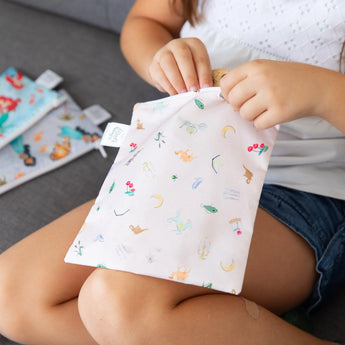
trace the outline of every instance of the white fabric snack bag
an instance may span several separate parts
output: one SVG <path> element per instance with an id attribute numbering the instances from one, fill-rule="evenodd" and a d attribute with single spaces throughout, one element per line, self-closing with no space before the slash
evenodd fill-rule
<path id="1" fill-rule="evenodd" d="M 134 108 L 131 126 L 112 167 L 86 220 L 65 258 L 65 262 L 119 270 L 201 286 L 236 294 L 241 290 L 258 203 L 271 152 L 277 135 L 278 127 L 258 131 L 252 123 L 242 119 L 223 98 L 218 87 L 213 87 L 144 103 L 137 104 Z"/>

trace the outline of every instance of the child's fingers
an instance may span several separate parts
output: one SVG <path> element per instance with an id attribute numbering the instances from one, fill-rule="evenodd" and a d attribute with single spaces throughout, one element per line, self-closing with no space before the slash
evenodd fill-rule
<path id="1" fill-rule="evenodd" d="M 223 96 L 228 100 L 228 96 L 231 91 L 236 85 L 242 81 L 247 78 L 246 64 L 238 67 L 228 72 L 220 81 L 220 85 L 222 92 Z"/>
<path id="2" fill-rule="evenodd" d="M 178 93 L 178 92 L 169 80 L 165 72 L 157 61 L 150 65 L 149 73 L 153 82 L 158 89 L 163 92 L 167 92 L 170 95 L 174 95 Z"/>
<path id="3" fill-rule="evenodd" d="M 185 91 L 195 91 L 199 89 L 199 82 L 194 62 L 192 53 L 189 47 L 187 46 L 174 52 L 174 56 L 181 75 L 183 79 L 185 87 Z"/>
<path id="4" fill-rule="evenodd" d="M 278 121 L 275 121 L 276 119 L 274 115 L 271 110 L 267 110 L 262 113 L 254 119 L 254 126 L 258 129 L 262 129 L 260 130 L 266 129 L 278 124 Z"/>
<path id="5" fill-rule="evenodd" d="M 166 89 L 167 92 L 171 95 L 179 93 L 186 90 L 186 86 L 182 77 L 173 52 L 170 48 L 166 46 L 159 50 L 154 57 L 153 61 L 149 67 L 149 72 L 153 81 L 159 84 Z"/>
<path id="6" fill-rule="evenodd" d="M 239 82 L 234 86 L 230 90 L 227 95 L 227 100 L 230 105 L 236 110 L 240 110 L 243 105 L 249 100 L 256 95 L 257 91 L 254 86 L 252 82 L 249 79 L 245 78 Z"/>
<path id="7" fill-rule="evenodd" d="M 149 73 L 153 82 L 157 84 L 171 95 L 188 91 L 197 91 L 202 87 L 213 86 L 212 77 L 212 73 L 208 54 L 204 45 L 199 39 L 193 38 L 179 39 L 173 40 L 157 52 L 149 68 Z"/>
<path id="8" fill-rule="evenodd" d="M 256 119 L 262 115 L 263 113 L 267 111 L 267 107 L 266 104 L 261 97 L 253 96 L 245 102 L 242 105 L 239 110 L 241 117 L 246 120 L 251 121 L 255 120 Z"/>
<path id="9" fill-rule="evenodd" d="M 187 90 L 195 91 L 206 86 L 212 86 L 212 74 L 210 62 L 207 50 L 202 41 L 196 38 L 187 38 L 185 39 L 177 39 L 170 42 L 169 47 L 170 50 L 173 54 L 181 75 L 184 81 Z"/>
<path id="10" fill-rule="evenodd" d="M 178 61 L 182 59 L 178 57 L 173 52 L 169 52 L 169 54 L 165 54 L 165 56 L 161 59 L 160 64 L 161 67 L 170 83 L 175 89 L 177 93 L 185 92 L 185 91 L 189 90 L 188 85 L 185 84 L 184 74 L 186 74 L 193 78 L 194 72 L 195 74 L 193 64 L 191 64 L 191 58 L 186 56 L 182 61 Z"/>
<path id="11" fill-rule="evenodd" d="M 212 74 L 212 70 L 210 61 L 208 53 L 205 46 L 204 45 L 200 40 L 196 48 L 193 44 L 191 47 L 193 58 L 196 70 L 200 88 L 209 87 L 213 85 Z"/>
<path id="12" fill-rule="evenodd" d="M 197 64 L 197 70 L 199 82 L 201 88 L 209 87 L 213 86 L 212 71 L 210 63 L 209 64 L 209 60 L 208 63 L 201 63 Z"/>

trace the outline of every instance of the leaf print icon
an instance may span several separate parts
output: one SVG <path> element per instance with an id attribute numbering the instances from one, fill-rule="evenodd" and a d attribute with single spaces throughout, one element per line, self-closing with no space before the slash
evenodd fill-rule
<path id="1" fill-rule="evenodd" d="M 204 104 L 201 100 L 197 99 L 194 100 L 194 101 L 198 108 L 202 110 L 203 110 L 205 106 L 204 105 Z"/>
<path id="2" fill-rule="evenodd" d="M 115 186 L 115 182 L 114 180 L 109 190 L 109 194 L 112 192 Z"/>
<path id="3" fill-rule="evenodd" d="M 211 205 L 207 205 L 201 204 L 201 208 L 202 207 L 209 213 L 213 213 L 213 214 L 218 212 L 218 209 L 215 207 Z"/>

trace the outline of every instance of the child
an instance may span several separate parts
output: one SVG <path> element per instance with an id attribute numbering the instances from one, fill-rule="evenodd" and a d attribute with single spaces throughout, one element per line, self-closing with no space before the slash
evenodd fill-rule
<path id="1" fill-rule="evenodd" d="M 267 128 L 277 123 L 282 124 L 258 210 L 241 296 L 235 296 L 200 287 L 112 270 L 64 264 L 63 258 L 90 209 L 92 202 L 79 207 L 20 242 L 0 256 L 0 333 L 25 344 L 152 344 L 267 344 L 336 344 L 315 337 L 283 321 L 279 316 L 304 302 L 309 311 L 339 286 L 344 279 L 345 209 L 344 170 L 345 116 L 345 77 L 336 70 L 345 33 L 345 24 L 340 20 L 345 14 L 345 5 L 335 0 L 331 8 L 327 1 L 306 2 L 278 1 L 274 3 L 262 0 L 237 2 L 205 0 L 200 6 L 204 18 L 196 18 L 197 1 L 142 0 L 137 0 L 124 25 L 121 40 L 124 55 L 139 75 L 162 91 L 171 95 L 212 85 L 211 68 L 227 68 L 231 71 L 221 79 L 222 94 L 244 119 L 253 120 L 256 128 Z M 196 26 L 185 23 L 187 19 Z"/>

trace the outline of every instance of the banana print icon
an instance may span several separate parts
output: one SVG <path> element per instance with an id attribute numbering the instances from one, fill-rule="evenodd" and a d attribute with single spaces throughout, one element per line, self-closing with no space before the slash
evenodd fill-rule
<path id="1" fill-rule="evenodd" d="M 235 262 L 233 259 L 232 262 L 230 265 L 227 265 L 229 266 L 225 265 L 221 260 L 220 264 L 221 268 L 226 272 L 228 272 L 232 271 L 235 267 Z"/>

